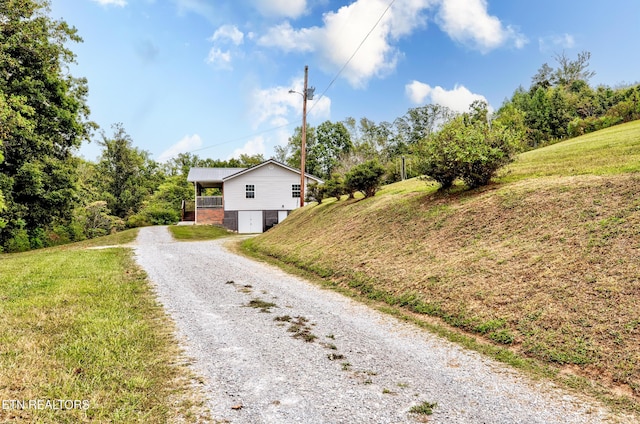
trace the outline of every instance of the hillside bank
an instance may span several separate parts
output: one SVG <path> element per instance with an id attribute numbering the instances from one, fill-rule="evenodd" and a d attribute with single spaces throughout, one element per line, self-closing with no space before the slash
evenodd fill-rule
<path id="1" fill-rule="evenodd" d="M 640 197 L 638 193 L 640 178 L 635 160 L 640 150 L 640 124 L 627 127 L 625 143 L 593 155 L 595 165 L 586 158 L 585 150 L 597 151 L 596 144 L 611 143 L 609 132 L 593 135 L 585 142 L 570 140 L 574 147 L 551 146 L 547 149 L 560 151 L 565 172 L 585 175 L 558 175 L 543 168 L 533 171 L 526 158 L 516 164 L 516 170 L 499 182 L 478 190 L 441 193 L 424 181 L 412 180 L 387 186 L 373 198 L 324 202 L 295 212 L 275 229 L 246 242 L 245 247 L 322 276 L 329 284 L 353 290 L 366 297 L 439 319 L 444 324 L 556 367 L 559 374 L 578 375 L 604 385 L 636 411 L 640 397 L 640 311 L 636 303 L 640 297 Z M 536 160 L 549 152 L 528 152 Z M 517 169 L 527 169 L 527 176 Z"/>

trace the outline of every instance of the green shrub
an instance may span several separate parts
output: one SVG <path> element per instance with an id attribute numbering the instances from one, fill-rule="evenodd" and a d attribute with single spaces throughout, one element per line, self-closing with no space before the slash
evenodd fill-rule
<path id="1" fill-rule="evenodd" d="M 125 229 L 125 224 L 124 220 L 118 217 L 111 215 L 106 201 L 96 201 L 82 208 L 78 208 L 75 213 L 75 220 L 84 227 L 84 235 L 88 238 L 94 238 L 110 234 Z"/>
<path id="2" fill-rule="evenodd" d="M 502 125 L 489 126 L 486 122 L 470 119 L 465 114 L 446 123 L 439 132 L 429 137 L 422 142 L 419 148 L 421 154 L 420 167 L 422 173 L 440 183 L 442 189 L 449 188 L 457 178 L 461 178 L 471 189 L 487 184 L 495 174 L 497 170 L 513 161 L 521 143 L 518 139 L 516 132 Z"/>
<path id="3" fill-rule="evenodd" d="M 321 204 L 323 199 L 325 196 L 325 190 L 324 186 L 314 182 L 308 185 L 306 192 L 306 196 L 305 201 L 318 202 L 316 203 Z"/>
<path id="4" fill-rule="evenodd" d="M 12 232 L 12 236 L 9 240 L 7 244 L 7 252 L 22 252 L 30 250 L 31 246 L 28 233 L 25 229 L 17 229 Z"/>
<path id="5" fill-rule="evenodd" d="M 147 218 L 144 214 L 140 213 L 133 215 L 128 218 L 126 224 L 127 228 L 135 228 L 147 226 L 151 225 L 151 224 L 147 219 Z"/>
<path id="6" fill-rule="evenodd" d="M 69 230 L 66 226 L 62 225 L 56 225 L 47 232 L 47 246 L 53 246 L 70 243 L 71 239 Z"/>
<path id="7" fill-rule="evenodd" d="M 380 186 L 382 177 L 385 171 L 384 167 L 376 160 L 370 160 L 370 161 L 354 166 L 346 175 L 344 184 L 347 192 L 352 195 L 355 192 L 359 191 L 363 193 L 365 197 L 373 197 Z"/>
<path id="8" fill-rule="evenodd" d="M 37 228 L 32 230 L 29 238 L 29 242 L 32 249 L 39 249 L 44 247 L 47 240 L 47 236 L 45 231 L 41 228 Z"/>
<path id="9" fill-rule="evenodd" d="M 177 211 L 170 209 L 164 209 L 160 207 L 151 207 L 144 210 L 144 214 L 152 225 L 169 225 L 174 224 L 180 221 L 180 215 Z"/>
<path id="10" fill-rule="evenodd" d="M 347 194 L 344 183 L 344 179 L 338 174 L 334 174 L 330 179 L 325 182 L 324 187 L 324 195 L 329 198 L 334 197 L 339 200 L 342 195 Z"/>

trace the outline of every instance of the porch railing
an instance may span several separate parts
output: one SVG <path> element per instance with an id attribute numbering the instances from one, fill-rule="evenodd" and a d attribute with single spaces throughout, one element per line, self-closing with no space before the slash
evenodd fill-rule
<path id="1" fill-rule="evenodd" d="M 196 198 L 197 208 L 223 208 L 223 196 L 199 196 Z"/>

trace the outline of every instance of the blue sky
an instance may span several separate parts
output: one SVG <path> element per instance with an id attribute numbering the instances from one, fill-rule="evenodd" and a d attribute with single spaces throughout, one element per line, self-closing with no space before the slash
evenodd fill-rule
<path id="1" fill-rule="evenodd" d="M 640 81 L 640 59 L 636 44 L 640 37 L 640 3 L 636 0 L 583 1 L 557 0 L 518 1 L 502 0 L 359 0 L 353 1 L 311 0 L 51 0 L 51 15 L 76 27 L 84 43 L 69 45 L 77 55 L 77 64 L 70 69 L 74 76 L 88 78 L 91 117 L 110 136 L 112 123 L 122 123 L 138 148 L 149 151 L 154 159 L 164 161 L 180 152 L 192 152 L 201 157 L 227 159 L 243 153 L 272 156 L 274 145 L 285 144 L 295 127 L 301 124 L 302 96 L 288 93 L 291 88 L 302 92 L 304 66 L 309 65 L 309 86 L 316 87 L 316 98 L 309 102 L 308 124 L 365 117 L 376 122 L 395 120 L 410 108 L 436 102 L 463 111 L 474 99 L 485 99 L 495 110 L 521 85 L 528 88 L 531 78 L 545 61 L 555 67 L 554 55 L 563 52 L 573 59 L 582 51 L 592 52 L 590 69 L 596 72 L 591 84 L 615 85 Z M 101 154 L 98 143 L 84 144 L 79 154 L 92 161 Z"/>

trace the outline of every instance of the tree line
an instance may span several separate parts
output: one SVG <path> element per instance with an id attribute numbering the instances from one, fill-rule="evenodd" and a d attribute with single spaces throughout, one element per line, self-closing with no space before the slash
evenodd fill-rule
<path id="1" fill-rule="evenodd" d="M 471 188 L 486 184 L 499 168 L 511 162 L 518 152 L 536 148 L 640 118 L 640 85 L 636 83 L 613 88 L 601 85 L 594 88 L 588 82 L 596 73 L 589 69 L 590 52 L 580 52 L 575 59 L 563 53 L 555 55 L 556 68 L 545 63 L 532 78 L 530 88 L 518 87 L 510 98 L 505 100 L 499 109 L 491 114 L 485 101 L 474 101 L 467 112 L 457 113 L 443 106 L 430 104 L 408 110 L 406 114 L 390 122 L 376 123 L 366 118 L 357 121 L 351 118 L 335 123 L 328 121 L 316 127 L 307 127 L 307 171 L 323 178 L 328 182 L 322 187 L 312 187 L 311 199 L 317 201 L 359 191 L 371 195 L 376 190 L 364 189 L 353 182 L 363 179 L 374 185 L 395 182 L 404 177 L 426 176 L 440 183 L 442 189 L 449 188 L 457 178 Z M 299 166 L 300 160 L 301 128 L 297 128 L 287 145 L 276 149 L 276 158 L 293 166 Z"/>
<path id="2" fill-rule="evenodd" d="M 48 2 L 40 0 L 0 0 L 0 251 L 21 251 L 99 236 L 128 227 L 173 223 L 179 219 L 182 199 L 193 199 L 193 187 L 185 181 L 190 167 L 249 167 L 265 160 L 261 155 L 243 155 L 238 159 L 224 160 L 202 158 L 190 153 L 183 153 L 165 163 L 155 162 L 148 152 L 139 149 L 121 124 L 114 124 L 109 134 L 92 122 L 87 104 L 88 81 L 69 74 L 69 66 L 76 58 L 68 45 L 82 41 L 75 28 L 49 16 Z M 557 68 L 544 64 L 534 76 L 528 89 L 520 88 L 492 115 L 484 102 L 474 102 L 467 113 L 459 114 L 439 105 L 428 105 L 410 109 L 392 122 L 374 122 L 366 118 L 324 122 L 316 127 L 307 127 L 307 171 L 325 180 L 323 187 L 310 187 L 313 200 L 361 192 L 368 196 L 374 195 L 378 185 L 425 174 L 446 189 L 459 179 L 470 187 L 486 184 L 497 169 L 512 160 L 516 153 L 619 123 L 640 118 L 640 87 L 636 85 L 615 88 L 590 86 L 589 53 L 582 52 L 573 60 L 562 54 L 556 56 Z M 300 166 L 301 129 L 296 127 L 287 144 L 276 148 L 275 159 L 294 167 Z M 86 161 L 76 155 L 81 142 L 95 140 L 103 148 L 97 162 Z"/>

